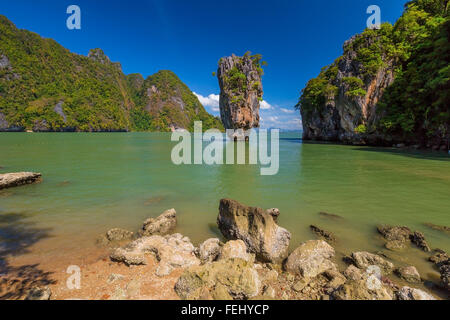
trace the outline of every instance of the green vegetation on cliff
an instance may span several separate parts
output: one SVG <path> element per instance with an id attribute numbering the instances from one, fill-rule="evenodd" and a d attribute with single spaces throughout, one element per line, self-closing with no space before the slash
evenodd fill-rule
<path id="1" fill-rule="evenodd" d="M 6 130 L 11 127 L 39 131 L 168 131 L 172 127 L 191 129 L 194 120 L 203 120 L 205 129 L 213 127 L 222 128 L 219 120 L 208 114 L 195 96 L 183 82 L 171 72 L 171 77 L 163 77 L 169 73 L 164 71 L 145 79 L 139 74 L 124 75 L 119 63 L 112 63 L 100 48 L 91 50 L 88 57 L 72 53 L 51 39 L 44 39 L 32 32 L 17 29 L 5 16 L 0 17 L 0 130 Z M 155 85 L 161 94 L 160 109 L 148 109 L 148 99 L 146 95 L 149 84 Z M 178 99 L 178 106 L 170 102 Z"/>
<path id="2" fill-rule="evenodd" d="M 344 56 L 339 58 L 332 64 L 324 68 L 317 78 L 310 80 L 302 92 L 297 106 L 307 118 L 315 112 L 322 112 L 329 101 L 334 100 L 342 91 L 349 98 L 365 97 L 373 100 L 373 96 L 367 96 L 369 89 L 373 92 L 373 81 L 378 73 L 392 70 L 394 81 L 385 91 L 381 91 L 376 109 L 377 116 L 355 124 L 357 134 L 374 133 L 381 134 L 385 137 L 394 137 L 398 140 L 415 141 L 427 144 L 434 141 L 438 144 L 448 139 L 450 125 L 449 98 L 450 60 L 450 50 L 449 39 L 450 25 L 448 12 L 449 0 L 415 0 L 407 2 L 403 15 L 393 26 L 387 23 L 382 24 L 380 29 L 367 29 L 344 44 Z M 343 68 L 349 73 L 357 73 L 355 77 L 338 77 L 339 70 Z M 345 66 L 341 65 L 343 57 L 352 58 Z"/>

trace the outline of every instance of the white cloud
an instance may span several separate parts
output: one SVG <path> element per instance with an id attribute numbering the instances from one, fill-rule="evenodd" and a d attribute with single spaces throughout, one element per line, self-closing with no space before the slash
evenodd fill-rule
<path id="1" fill-rule="evenodd" d="M 263 100 L 260 104 L 260 108 L 264 110 L 267 110 L 272 108 L 272 107 L 267 101 Z"/>
<path id="2" fill-rule="evenodd" d="M 197 97 L 202 105 L 206 107 L 210 107 L 213 111 L 220 111 L 219 108 L 219 102 L 220 96 L 216 94 L 211 94 L 206 97 L 202 95 L 195 92 L 193 92 Z M 267 101 L 263 100 L 260 104 L 260 109 L 265 110 L 267 110 L 272 109 L 272 105 L 267 102 Z"/>
<path id="3" fill-rule="evenodd" d="M 284 113 L 290 114 L 295 113 L 295 110 L 292 110 L 284 108 L 280 108 L 280 110 Z"/>
<path id="4" fill-rule="evenodd" d="M 201 95 L 194 92 L 193 92 L 197 97 L 202 105 L 206 107 L 212 107 L 210 108 L 214 111 L 219 111 L 219 95 L 213 94 L 208 95 L 210 96 L 205 97 Z"/>

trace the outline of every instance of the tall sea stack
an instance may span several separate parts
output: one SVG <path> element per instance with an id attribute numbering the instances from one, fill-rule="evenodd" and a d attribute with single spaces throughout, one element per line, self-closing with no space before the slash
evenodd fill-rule
<path id="1" fill-rule="evenodd" d="M 260 63 L 261 55 L 251 55 L 247 52 L 244 56 L 240 57 L 234 55 L 220 59 L 217 75 L 220 87 L 220 109 L 221 119 L 225 129 L 239 129 L 248 130 L 254 128 L 258 128 L 260 124 L 259 110 L 263 95 L 262 80 L 263 71 Z"/>

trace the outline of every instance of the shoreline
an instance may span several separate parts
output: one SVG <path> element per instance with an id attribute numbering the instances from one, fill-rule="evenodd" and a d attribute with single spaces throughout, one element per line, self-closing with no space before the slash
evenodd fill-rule
<path id="1" fill-rule="evenodd" d="M 113 229 L 115 234 L 93 252 L 80 251 L 78 258 L 67 258 L 72 261 L 78 260 L 83 262 L 80 266 L 82 274 L 82 285 L 80 290 L 68 290 L 65 283 L 70 275 L 66 271 L 67 263 L 63 262 L 37 265 L 31 255 L 24 259 L 16 257 L 9 261 L 11 270 L 20 270 L 20 264 L 28 259 L 28 266 L 35 266 L 38 275 L 44 276 L 42 281 L 23 279 L 26 290 L 10 291 L 11 299 L 24 299 L 28 291 L 34 287 L 49 288 L 52 293 L 51 299 L 85 299 L 106 300 L 129 299 L 180 299 L 175 288 L 177 283 L 182 275 L 192 268 L 210 268 L 215 264 L 221 266 L 224 262 L 216 256 L 212 261 L 195 263 L 191 265 L 174 267 L 168 274 L 159 272 L 161 264 L 161 252 L 167 249 L 161 244 L 156 245 L 163 247 L 144 254 L 145 264 L 137 265 L 114 261 L 111 257 L 112 253 L 140 239 L 156 239 L 160 241 L 165 238 L 171 239 L 176 236 L 187 241 L 192 260 L 200 259 L 199 250 L 203 244 L 194 246 L 184 237 L 173 233 L 173 226 L 164 232 L 165 236 L 150 234 L 134 234 L 130 237 L 123 229 Z M 261 286 L 253 297 L 238 295 L 233 298 L 243 299 L 276 299 L 297 300 L 338 299 L 343 297 L 333 292 L 346 285 L 354 286 L 355 281 L 350 279 L 354 274 L 355 261 L 348 263 L 348 256 L 333 249 L 333 257 L 327 258 L 315 267 L 319 268 L 331 261 L 336 267 L 318 274 L 310 279 L 285 268 L 286 262 L 264 262 L 246 250 L 242 251 L 236 240 L 217 239 L 223 252 L 225 246 L 232 247 L 228 252 L 232 255 L 224 261 L 232 260 L 230 268 L 232 269 L 238 261 L 242 260 L 251 265 L 243 268 L 257 273 Z M 400 289 L 406 286 L 420 290 L 431 295 L 437 299 L 449 299 L 448 293 L 438 287 L 436 282 L 431 288 L 430 280 L 409 283 L 399 278 L 393 268 L 389 274 L 380 278 L 392 297 L 396 298 Z M 219 294 L 214 290 L 208 295 L 195 297 L 195 299 L 209 299 Z M 315 230 L 319 232 L 317 239 L 330 234 L 316 226 Z M 3 277 L 1 294 L 5 299 L 5 283 L 12 284 Z M 392 260 L 375 252 L 373 254 L 386 261 Z M 150 219 L 150 224 L 161 221 L 160 217 Z M 328 243 L 320 240 L 312 240 L 304 243 Z M 295 250 L 290 249 L 287 258 L 291 256 Z M 12 274 L 7 277 L 11 282 L 15 275 Z M 328 292 L 330 284 L 337 286 Z M 171 250 L 180 250 L 176 244 Z M 330 242 L 332 249 L 334 240 L 329 238 Z M 429 253 L 430 257 L 437 253 L 434 251 Z M 351 291 L 362 289 L 352 287 Z M 120 241 L 114 240 L 118 234 Z"/>

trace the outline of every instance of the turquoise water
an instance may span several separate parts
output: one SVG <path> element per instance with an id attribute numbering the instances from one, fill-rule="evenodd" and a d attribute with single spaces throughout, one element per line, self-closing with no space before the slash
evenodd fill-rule
<path id="1" fill-rule="evenodd" d="M 120 227 L 137 230 L 146 218 L 157 215 L 169 208 L 176 208 L 179 219 L 178 231 L 188 236 L 196 243 L 218 234 L 215 225 L 220 199 L 226 197 L 238 200 L 246 204 L 266 208 L 278 207 L 281 211 L 280 224 L 293 233 L 292 247 L 313 237 L 308 225 L 316 224 L 335 233 L 340 238 L 336 248 L 344 254 L 357 250 L 382 250 L 382 243 L 375 231 L 375 225 L 382 223 L 402 225 L 424 232 L 431 246 L 450 251 L 449 234 L 427 228 L 423 223 L 428 222 L 440 225 L 450 225 L 450 157 L 442 153 L 411 152 L 363 147 L 322 144 L 302 143 L 299 133 L 281 133 L 280 148 L 280 170 L 277 176 L 260 176 L 260 166 L 240 165 L 208 166 L 204 165 L 178 166 L 171 163 L 170 154 L 174 143 L 170 142 L 170 134 L 146 133 L 105 133 L 95 134 L 73 133 L 52 134 L 0 133 L 0 172 L 33 171 L 43 173 L 44 183 L 0 191 L 0 234 L 4 239 L 13 237 L 14 230 L 23 230 L 24 237 L 29 236 L 28 227 L 43 234 L 25 243 L 32 252 L 35 247 L 40 253 L 54 256 L 94 246 L 95 238 L 109 228 Z M 389 253 L 395 258 L 405 263 L 415 262 L 427 273 L 432 271 L 421 252 L 413 248 L 402 254 Z M 341 220 L 328 219 L 318 215 L 323 211 L 343 216 Z M 7 216 L 17 217 L 8 221 Z"/>

